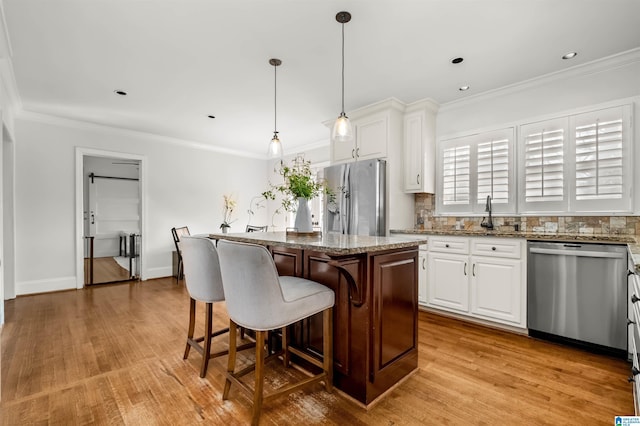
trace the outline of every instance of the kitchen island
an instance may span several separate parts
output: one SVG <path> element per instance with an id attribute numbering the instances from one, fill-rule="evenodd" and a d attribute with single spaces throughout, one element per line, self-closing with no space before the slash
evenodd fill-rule
<path id="1" fill-rule="evenodd" d="M 339 235 L 311 236 L 292 236 L 283 232 L 261 233 L 211 234 L 210 238 L 252 243 L 266 246 L 272 254 L 280 275 L 299 276 L 324 284 L 335 292 L 334 322 L 334 386 L 364 405 L 369 405 L 399 382 L 417 369 L 418 361 L 417 338 L 418 288 L 418 246 L 427 240 L 400 236 L 382 237 Z M 292 326 L 292 343 L 314 357 L 322 357 L 322 315 L 317 315 Z"/>

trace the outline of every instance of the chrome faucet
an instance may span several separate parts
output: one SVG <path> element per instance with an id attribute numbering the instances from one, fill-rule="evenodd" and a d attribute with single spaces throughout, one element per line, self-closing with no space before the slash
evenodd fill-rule
<path id="1" fill-rule="evenodd" d="M 480 225 L 488 230 L 490 230 L 494 229 L 494 227 L 492 221 L 492 210 L 491 197 L 489 194 L 486 201 L 485 212 L 488 212 L 488 221 L 485 221 L 486 216 L 485 218 L 484 216 Z"/>

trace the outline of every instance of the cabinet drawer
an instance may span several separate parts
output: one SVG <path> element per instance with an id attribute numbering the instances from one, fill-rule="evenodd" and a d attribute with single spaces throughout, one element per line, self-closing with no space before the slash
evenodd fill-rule
<path id="1" fill-rule="evenodd" d="M 496 239 L 474 238 L 472 241 L 472 245 L 471 250 L 473 255 L 489 256 L 496 257 L 517 258 L 521 258 L 521 241 L 518 239 L 509 240 L 501 239 Z"/>
<path id="2" fill-rule="evenodd" d="M 469 254 L 469 239 L 467 238 L 438 237 L 433 237 L 429 239 L 429 250 L 433 252 L 455 253 L 458 254 Z"/>
<path id="3" fill-rule="evenodd" d="M 632 282 L 632 290 L 634 294 L 636 294 L 639 299 L 640 297 L 640 276 L 636 274 L 632 274 L 630 277 Z"/>

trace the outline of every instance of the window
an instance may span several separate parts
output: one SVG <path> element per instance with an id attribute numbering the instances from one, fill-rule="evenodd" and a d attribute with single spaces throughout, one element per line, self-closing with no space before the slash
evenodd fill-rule
<path id="1" fill-rule="evenodd" d="M 524 213 L 537 212 L 557 213 L 562 212 L 628 212 L 632 210 L 631 198 L 630 141 L 630 128 L 631 106 L 626 105 L 520 126 L 521 149 L 519 155 L 519 210 Z"/>
<path id="2" fill-rule="evenodd" d="M 519 200 L 520 210 L 532 212 L 562 212 L 567 210 L 567 195 L 564 160 L 565 160 L 568 140 L 568 118 L 564 118 L 552 120 L 520 126 L 521 151 L 519 167 L 521 177 L 520 181 Z"/>
<path id="3" fill-rule="evenodd" d="M 491 140 L 478 144 L 477 153 L 477 162 L 478 166 L 477 177 L 477 203 L 481 204 L 486 201 L 487 196 L 491 196 L 493 203 L 500 204 L 509 203 L 509 171 L 510 167 L 509 162 L 510 158 L 509 154 L 510 150 L 509 148 L 510 142 L 508 138 L 501 138 L 497 140 Z"/>
<path id="4" fill-rule="evenodd" d="M 470 197 L 470 145 L 463 145 L 465 146 L 453 147 L 444 150 L 443 167 L 443 204 L 448 205 L 459 204 L 468 205 Z"/>
<path id="5" fill-rule="evenodd" d="M 632 210 L 631 197 L 631 154 L 630 131 L 631 106 L 627 105 L 595 111 L 570 117 L 570 126 L 572 133 L 572 142 L 571 147 L 575 164 L 571 179 L 573 210 L 578 211 L 589 211 L 628 212 Z"/>
<path id="6" fill-rule="evenodd" d="M 438 147 L 439 171 L 437 178 L 439 190 L 436 195 L 436 209 L 439 214 L 474 213 L 484 213 L 487 196 L 491 197 L 495 212 L 515 213 L 514 173 L 513 128 L 498 130 L 440 142 Z"/>

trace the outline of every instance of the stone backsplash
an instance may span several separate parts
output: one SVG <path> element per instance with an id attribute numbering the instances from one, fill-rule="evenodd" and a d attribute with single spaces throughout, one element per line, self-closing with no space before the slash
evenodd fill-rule
<path id="1" fill-rule="evenodd" d="M 515 231 L 555 234 L 582 234 L 593 235 L 597 234 L 612 235 L 640 235 L 640 216 L 506 216 L 493 217 L 494 230 L 503 231 Z M 481 231 L 484 229 L 480 225 L 483 217 L 434 217 L 435 209 L 435 196 L 431 194 L 415 194 L 415 229 L 434 230 L 458 230 Z"/>

